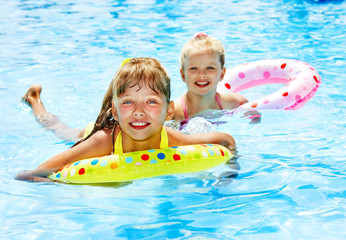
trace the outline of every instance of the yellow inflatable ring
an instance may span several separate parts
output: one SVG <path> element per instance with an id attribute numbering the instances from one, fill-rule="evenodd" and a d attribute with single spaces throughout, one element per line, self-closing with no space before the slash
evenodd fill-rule
<path id="1" fill-rule="evenodd" d="M 82 160 L 73 163 L 64 167 L 59 171 L 50 175 L 49 179 L 66 183 L 96 183 L 119 182 L 130 181 L 145 178 L 165 175 L 196 172 L 206 170 L 225 162 L 233 156 L 229 149 L 217 144 L 202 144 L 200 145 L 191 145 L 183 146 L 132 152 Z"/>

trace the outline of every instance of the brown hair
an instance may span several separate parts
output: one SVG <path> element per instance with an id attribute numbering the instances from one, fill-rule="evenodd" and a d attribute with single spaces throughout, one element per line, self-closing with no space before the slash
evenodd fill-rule
<path id="1" fill-rule="evenodd" d="M 197 48 L 202 49 L 206 49 L 213 50 L 218 53 L 221 66 L 221 69 L 224 68 L 225 60 L 225 53 L 224 48 L 220 41 L 204 33 L 198 33 L 193 36 L 183 47 L 181 53 L 181 68 L 184 72 L 184 63 L 191 49 Z"/>
<path id="2" fill-rule="evenodd" d="M 114 99 L 124 93 L 126 88 L 131 87 L 138 85 L 140 88 L 144 85 L 148 86 L 154 91 L 163 93 L 166 97 L 167 103 L 169 103 L 171 91 L 170 90 L 170 79 L 166 71 L 160 62 L 155 59 L 149 58 L 132 58 L 128 62 L 124 64 L 114 77 L 111 84 L 113 89 L 113 99 Z"/>
<path id="3" fill-rule="evenodd" d="M 114 76 L 103 99 L 101 110 L 95 122 L 93 129 L 88 136 L 84 138 L 71 147 L 73 147 L 92 136 L 96 132 L 105 128 L 114 130 L 118 125 L 118 122 L 112 117 L 112 101 L 117 97 L 118 97 L 125 92 L 126 88 L 132 87 L 137 85 L 141 88 L 142 86 L 147 85 L 156 92 L 162 92 L 166 97 L 167 103 L 169 103 L 171 94 L 170 87 L 170 79 L 165 69 L 160 62 L 155 59 L 139 57 L 137 58 L 126 59 Z"/>

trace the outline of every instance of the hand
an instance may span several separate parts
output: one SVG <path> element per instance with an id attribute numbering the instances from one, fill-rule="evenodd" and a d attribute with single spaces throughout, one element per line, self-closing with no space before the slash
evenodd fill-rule
<path id="1" fill-rule="evenodd" d="M 247 118 L 251 119 L 250 124 L 254 124 L 262 122 L 261 121 L 261 113 L 257 111 L 247 111 L 249 112 L 245 112 L 242 118 Z"/>
<path id="2" fill-rule="evenodd" d="M 52 180 L 46 177 L 42 176 L 37 176 L 34 171 L 25 171 L 18 173 L 15 178 L 17 180 L 27 181 L 38 182 L 52 182 Z"/>

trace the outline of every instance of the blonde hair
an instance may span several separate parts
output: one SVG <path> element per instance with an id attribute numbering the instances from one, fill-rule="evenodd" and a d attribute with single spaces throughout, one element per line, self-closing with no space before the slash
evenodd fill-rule
<path id="1" fill-rule="evenodd" d="M 158 61 L 156 59 L 139 57 L 137 58 L 126 59 L 123 63 L 120 68 L 114 76 L 109 86 L 103 99 L 101 110 L 97 118 L 92 131 L 87 137 L 81 140 L 71 147 L 73 147 L 87 139 L 96 132 L 102 129 L 113 129 L 113 134 L 115 129 L 118 125 L 118 122 L 112 117 L 112 102 L 118 97 L 125 92 L 126 88 L 138 85 L 140 88 L 147 85 L 154 91 L 163 93 L 166 97 L 167 103 L 169 103 L 171 94 L 170 85 L 170 78 L 162 64 Z"/>
<path id="2" fill-rule="evenodd" d="M 225 62 L 225 53 L 224 48 L 220 41 L 204 33 L 197 33 L 184 45 L 181 51 L 181 69 L 184 70 L 184 64 L 187 57 L 191 49 L 205 49 L 212 50 L 218 53 L 221 66 L 221 70 L 224 66 Z"/>
<path id="3" fill-rule="evenodd" d="M 113 92 L 113 100 L 118 97 L 125 92 L 126 88 L 131 87 L 138 85 L 140 89 L 144 85 L 148 86 L 157 93 L 160 92 L 166 96 L 167 103 L 169 103 L 171 95 L 170 84 L 170 79 L 166 71 L 160 62 L 155 59 L 151 58 L 132 58 L 121 67 L 114 77 L 111 84 Z"/>

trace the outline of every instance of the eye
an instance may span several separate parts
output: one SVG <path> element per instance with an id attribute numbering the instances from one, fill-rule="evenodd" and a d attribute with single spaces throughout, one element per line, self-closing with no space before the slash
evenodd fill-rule
<path id="1" fill-rule="evenodd" d="M 208 70 L 214 70 L 216 68 L 212 66 L 208 66 L 207 69 Z"/>
<path id="2" fill-rule="evenodd" d="M 133 102 L 129 100 L 125 100 L 125 102 L 124 100 L 122 104 L 127 105 L 132 103 Z"/>
<path id="3" fill-rule="evenodd" d="M 149 100 L 148 103 L 151 104 L 157 104 L 157 101 L 155 100 Z"/>
<path id="4" fill-rule="evenodd" d="M 197 70 L 197 67 L 190 67 L 189 70 L 193 71 Z"/>

